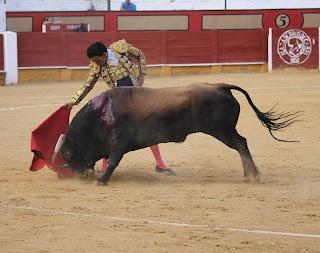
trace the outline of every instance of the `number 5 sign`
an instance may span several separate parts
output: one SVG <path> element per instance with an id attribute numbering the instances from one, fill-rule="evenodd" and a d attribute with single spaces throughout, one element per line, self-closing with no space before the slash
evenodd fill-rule
<path id="1" fill-rule="evenodd" d="M 284 28 L 288 27 L 290 23 L 290 19 L 288 15 L 286 14 L 279 14 L 276 18 L 276 24 L 278 28 Z"/>

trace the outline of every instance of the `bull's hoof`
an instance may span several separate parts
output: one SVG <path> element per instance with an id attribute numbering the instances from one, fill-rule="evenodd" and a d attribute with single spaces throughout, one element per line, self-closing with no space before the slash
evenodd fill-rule
<path id="1" fill-rule="evenodd" d="M 254 175 L 254 179 L 256 182 L 260 182 L 261 178 L 261 173 L 258 171 L 256 175 Z"/>
<path id="2" fill-rule="evenodd" d="M 97 181 L 97 185 L 100 186 L 106 186 L 107 184 L 107 182 L 104 182 L 98 179 Z"/>
<path id="3" fill-rule="evenodd" d="M 85 179 L 96 179 L 96 177 L 94 169 L 87 169 L 84 174 Z"/>
<path id="4" fill-rule="evenodd" d="M 244 177 L 244 182 L 249 182 L 250 181 L 250 177 L 251 176 L 247 175 L 245 176 Z"/>
<path id="5" fill-rule="evenodd" d="M 173 170 L 169 168 L 163 169 L 158 166 L 156 166 L 155 169 L 155 171 L 159 173 L 163 173 L 170 176 L 174 176 L 176 175 L 174 171 Z"/>
<path id="6" fill-rule="evenodd" d="M 251 175 L 245 175 L 244 178 L 244 182 L 249 182 L 253 180 L 255 182 L 260 182 L 261 177 L 261 173 L 258 171 L 254 176 L 253 174 L 251 178 Z"/>
<path id="7" fill-rule="evenodd" d="M 95 171 L 95 175 L 96 179 L 98 179 L 102 177 L 104 173 L 103 171 Z"/>

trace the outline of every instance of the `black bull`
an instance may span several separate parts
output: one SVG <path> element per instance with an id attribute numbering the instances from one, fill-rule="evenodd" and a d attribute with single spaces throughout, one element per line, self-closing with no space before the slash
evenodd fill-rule
<path id="1" fill-rule="evenodd" d="M 109 158 L 109 168 L 99 179 L 100 183 L 106 184 L 125 153 L 160 143 L 173 142 L 183 142 L 189 134 L 200 132 L 210 135 L 221 141 L 229 147 L 238 151 L 242 161 L 244 172 L 244 176 L 247 180 L 251 174 L 257 181 L 261 176 L 253 160 L 244 137 L 239 134 L 235 128 L 237 123 L 240 111 L 240 106 L 230 90 L 237 90 L 243 93 L 259 119 L 268 130 L 274 139 L 278 140 L 271 132 L 275 130 L 280 130 L 292 124 L 299 115 L 298 112 L 277 114 L 272 110 L 265 113 L 259 111 L 252 101 L 247 92 L 240 87 L 226 84 L 214 84 L 200 83 L 182 87 L 152 89 L 140 87 L 116 88 L 105 92 L 88 102 L 77 114 L 73 119 L 65 136 L 58 141 L 56 152 L 61 149 L 61 155 L 68 165 L 77 173 L 84 173 L 88 169 L 92 169 L 97 161 L 103 158 Z"/>

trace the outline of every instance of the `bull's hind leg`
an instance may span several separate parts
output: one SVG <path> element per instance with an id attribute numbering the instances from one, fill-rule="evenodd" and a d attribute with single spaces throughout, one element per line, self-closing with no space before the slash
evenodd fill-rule
<path id="1" fill-rule="evenodd" d="M 258 169 L 253 160 L 248 147 L 247 144 L 246 138 L 238 134 L 239 133 L 235 130 L 231 131 L 225 132 L 222 134 L 221 132 L 217 137 L 216 133 L 214 136 L 231 148 L 237 150 L 239 153 L 242 161 L 244 172 L 244 176 L 246 181 L 248 181 L 251 174 L 253 176 L 256 181 L 260 181 L 260 173 Z"/>
<path id="2" fill-rule="evenodd" d="M 236 148 L 240 155 L 242 162 L 244 170 L 244 176 L 246 180 L 249 180 L 250 173 L 253 176 L 256 181 L 260 181 L 260 177 L 261 175 L 259 171 L 252 158 L 251 154 L 247 145 L 247 140 L 236 132 L 235 140 Z"/>

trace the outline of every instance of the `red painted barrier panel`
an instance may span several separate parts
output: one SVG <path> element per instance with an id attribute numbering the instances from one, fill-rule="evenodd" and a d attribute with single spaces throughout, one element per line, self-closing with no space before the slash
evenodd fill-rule
<path id="1" fill-rule="evenodd" d="M 66 55 L 66 33 L 18 33 L 18 67 L 44 66 L 67 66 Z"/>
<path id="2" fill-rule="evenodd" d="M 86 50 L 89 45 L 96 41 L 101 41 L 108 45 L 113 42 L 123 38 L 129 43 L 145 52 L 147 64 L 189 64 L 239 62 L 267 62 L 267 32 L 261 28 L 256 30 L 243 30 L 239 31 L 229 30 L 218 30 L 198 32 L 175 32 L 171 31 L 155 32 L 89 33 L 18 33 L 18 58 L 19 67 L 58 66 L 87 66 L 89 62 L 86 55 Z"/>
<path id="3" fill-rule="evenodd" d="M 273 69 L 280 68 L 300 67 L 312 69 L 319 69 L 319 60 L 318 32 L 318 28 L 307 28 L 305 29 L 272 29 L 272 61 Z"/>
<path id="4" fill-rule="evenodd" d="M 141 49 L 144 53 L 148 64 L 157 64 L 166 63 L 166 46 L 167 42 L 166 37 L 167 32 L 158 32 L 122 32 L 108 33 L 112 39 L 109 43 L 123 38 L 129 43 L 135 47 Z M 164 57 L 164 59 L 161 58 Z"/>
<path id="5" fill-rule="evenodd" d="M 100 41 L 108 45 L 115 41 L 119 40 L 124 38 L 127 42 L 131 44 L 135 47 L 139 48 L 143 51 L 146 56 L 148 64 L 160 64 L 162 54 L 164 54 L 162 45 L 167 43 L 162 42 L 165 32 L 148 32 L 138 33 L 132 32 L 134 33 L 67 33 L 67 66 L 88 66 L 88 59 L 86 55 L 86 51 L 88 46 L 92 43 L 96 41 Z"/>
<path id="6" fill-rule="evenodd" d="M 212 35 L 211 31 L 204 31 L 202 32 L 168 32 L 168 37 L 167 41 L 168 45 L 167 53 L 168 57 L 167 64 L 180 64 L 185 63 L 183 64 L 200 63 L 208 63 L 212 62 Z"/>
<path id="7" fill-rule="evenodd" d="M 268 31 L 265 29 L 261 29 L 257 30 L 219 30 L 216 37 L 218 50 L 218 56 L 217 63 L 248 62 L 267 62 L 267 41 Z"/>
<path id="8" fill-rule="evenodd" d="M 86 54 L 87 48 L 91 43 L 98 41 L 100 41 L 104 43 L 107 41 L 107 33 L 77 33 L 72 32 L 68 33 L 65 33 L 67 37 L 66 50 L 67 63 L 65 64 L 68 66 L 88 66 L 89 62 Z"/>
<path id="9" fill-rule="evenodd" d="M 4 69 L 4 48 L 3 41 L 4 43 L 3 39 L 3 35 L 1 34 L 0 34 L 0 71 L 3 71 Z"/>

